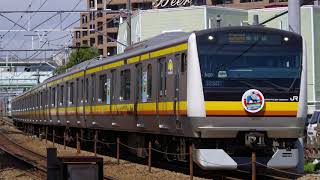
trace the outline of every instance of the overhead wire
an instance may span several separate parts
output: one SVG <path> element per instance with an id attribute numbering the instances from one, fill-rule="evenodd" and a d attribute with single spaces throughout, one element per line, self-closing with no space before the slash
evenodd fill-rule
<path id="1" fill-rule="evenodd" d="M 11 32 L 12 30 L 16 25 L 15 23 L 5 34 L 0 37 L 3 38 L 7 35 L 7 34 Z M 27 7 L 26 11 L 30 10 L 28 9 L 31 8 L 32 2 L 32 0 L 29 2 L 31 3 L 27 5 Z M 24 15 L 23 13 L 20 17 L 21 18 L 16 21 L 18 23 L 23 19 Z"/>
<path id="2" fill-rule="evenodd" d="M 49 20 L 53 18 L 54 17 L 60 13 L 57 13 L 55 14 L 47 19 L 47 20 L 40 23 L 32 28 L 32 30 L 33 30 L 38 27 L 39 27 Z M 28 60 L 32 58 L 41 54 L 41 52 L 39 53 L 40 52 L 36 52 L 34 53 L 28 57 L 23 60 Z M 67 19 L 70 15 L 70 12 L 69 15 L 68 15 L 62 19 L 62 21 L 53 28 L 56 28 L 57 27 Z M 39 7 L 37 11 L 39 11 L 44 5 L 48 0 L 46 0 L 46 1 L 42 3 L 40 7 Z M 77 3 L 72 9 L 73 11 L 81 2 L 81 0 L 79 0 Z M 45 41 L 41 46 L 40 49 L 48 42 L 50 42 L 50 40 Z M 53 40 L 63 39 L 63 38 L 69 36 L 67 35 L 68 36 L 62 36 L 64 37 L 62 38 L 58 38 Z M 47 32 L 47 33 L 44 34 L 47 35 L 51 32 Z M 36 14 L 33 14 L 30 19 L 35 15 Z M 23 25 L 25 26 L 28 22 L 27 22 Z M 69 27 L 74 24 L 74 23 L 68 26 Z M 25 41 L 25 39 L 23 43 L 24 45 Z M 12 39 L 15 38 L 14 36 Z"/>
<path id="3" fill-rule="evenodd" d="M 29 17 L 29 18 L 23 25 L 24 28 L 29 22 L 34 17 L 36 13 L 35 13 L 33 14 Z M 3 46 L 7 46 L 9 43 L 13 42 L 12 41 L 16 36 L 18 32 L 15 32 L 14 36 L 6 43 L 7 44 Z M 36 11 L 39 11 L 48 1 L 49 0 L 45 0 Z M 20 30 L 23 28 L 18 29 Z"/>

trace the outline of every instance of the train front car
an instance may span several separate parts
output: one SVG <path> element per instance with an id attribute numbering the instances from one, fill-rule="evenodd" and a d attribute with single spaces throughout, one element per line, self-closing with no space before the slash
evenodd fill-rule
<path id="1" fill-rule="evenodd" d="M 194 144 L 195 153 L 194 160 L 202 169 L 236 169 L 242 164 L 250 162 L 252 152 L 256 152 L 257 162 L 273 168 L 290 169 L 296 168 L 299 161 L 299 153 L 296 143 L 299 137 L 303 137 L 304 121 L 306 114 L 306 79 L 302 37 L 290 32 L 261 27 L 235 27 L 195 32 L 188 39 L 188 80 L 187 107 L 194 136 L 198 137 Z"/>

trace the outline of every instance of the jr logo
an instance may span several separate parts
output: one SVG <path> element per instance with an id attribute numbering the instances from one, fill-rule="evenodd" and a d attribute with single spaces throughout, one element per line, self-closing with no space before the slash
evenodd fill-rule
<path id="1" fill-rule="evenodd" d="M 290 101 L 299 101 L 299 97 L 298 96 L 294 96 L 290 98 Z"/>

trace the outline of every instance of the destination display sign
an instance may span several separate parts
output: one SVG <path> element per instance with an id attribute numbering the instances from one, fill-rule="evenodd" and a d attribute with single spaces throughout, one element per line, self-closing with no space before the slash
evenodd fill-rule
<path id="1" fill-rule="evenodd" d="M 253 33 L 224 33 L 226 34 L 219 35 L 218 38 L 219 39 L 218 42 L 220 44 L 255 44 L 253 43 L 266 44 L 274 45 L 281 44 L 283 40 L 283 38 L 279 35 L 265 34 Z"/>

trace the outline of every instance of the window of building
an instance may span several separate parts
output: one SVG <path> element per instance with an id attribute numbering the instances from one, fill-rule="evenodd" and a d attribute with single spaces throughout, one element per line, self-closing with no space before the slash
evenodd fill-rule
<path id="1" fill-rule="evenodd" d="M 204 5 L 206 5 L 206 0 L 193 0 L 191 3 L 191 5 L 199 6 Z"/>
<path id="2" fill-rule="evenodd" d="M 130 84 L 131 78 L 130 69 L 126 69 L 128 70 L 124 70 L 120 72 L 121 89 L 120 92 L 120 100 L 130 100 Z"/>
<path id="3" fill-rule="evenodd" d="M 152 9 L 152 3 L 150 2 L 144 2 L 142 3 L 132 3 L 132 9 L 135 10 L 139 10 L 137 9 L 142 10 Z"/>
<path id="4" fill-rule="evenodd" d="M 220 4 L 232 4 L 233 2 L 233 0 L 216 0 L 212 2 L 213 5 Z"/>
<path id="5" fill-rule="evenodd" d="M 107 19 L 106 22 L 107 22 L 106 27 L 108 28 L 112 28 L 120 26 L 119 25 L 119 20 L 117 19 Z"/>
<path id="6" fill-rule="evenodd" d="M 89 17 L 90 21 L 96 20 L 95 19 L 95 14 L 96 16 L 95 12 L 91 12 L 89 15 Z"/>
<path id="7" fill-rule="evenodd" d="M 99 45 L 103 44 L 103 36 L 102 35 L 98 35 L 98 43 Z"/>
<path id="8" fill-rule="evenodd" d="M 112 56 L 116 54 L 116 47 L 108 47 L 107 50 L 107 56 Z"/>
<path id="9" fill-rule="evenodd" d="M 99 53 L 99 55 L 103 55 L 103 51 L 104 53 L 103 49 L 98 49 Z"/>
<path id="10" fill-rule="evenodd" d="M 76 36 L 77 40 L 79 38 L 81 38 L 81 36 L 80 31 L 76 31 Z"/>
<path id="11" fill-rule="evenodd" d="M 89 7 L 91 8 L 95 8 L 95 0 L 90 0 L 89 3 Z"/>
<path id="12" fill-rule="evenodd" d="M 82 15 L 82 19 L 81 17 L 82 21 L 83 25 L 85 23 L 87 23 L 87 16 L 86 15 Z"/>
<path id="13" fill-rule="evenodd" d="M 80 47 L 81 46 L 80 42 L 77 42 L 76 45 L 76 47 Z"/>
<path id="14" fill-rule="evenodd" d="M 101 8 L 96 9 L 98 10 L 97 15 L 97 17 L 103 17 L 103 13 L 100 11 L 104 10 Z"/>
<path id="15" fill-rule="evenodd" d="M 99 31 L 103 31 L 103 22 L 98 22 L 97 25 L 97 30 Z"/>
<path id="16" fill-rule="evenodd" d="M 90 46 L 93 46 L 95 43 L 95 38 L 90 38 Z"/>
<path id="17" fill-rule="evenodd" d="M 152 98 L 152 65 L 150 64 L 148 64 L 147 75 L 147 98 L 150 99 Z"/>
<path id="18" fill-rule="evenodd" d="M 115 10 L 126 9 L 126 4 L 116 4 L 114 5 L 107 5 L 106 8 L 107 9 Z"/>
<path id="19" fill-rule="evenodd" d="M 264 0 L 240 0 L 240 3 L 244 3 L 253 2 L 257 2 L 262 1 Z"/>
<path id="20" fill-rule="evenodd" d="M 106 75 L 101 75 L 99 78 L 99 98 L 101 102 L 106 102 L 106 85 L 105 87 L 106 83 Z"/>
<path id="21" fill-rule="evenodd" d="M 115 39 L 116 41 L 117 37 L 117 33 L 107 33 L 108 39 L 107 37 L 107 42 L 114 42 Z"/>
<path id="22" fill-rule="evenodd" d="M 94 34 L 95 32 L 95 27 L 96 29 L 95 24 L 90 24 L 90 31 L 89 29 L 90 33 L 90 34 Z"/>
<path id="23" fill-rule="evenodd" d="M 88 41 L 87 40 L 83 40 L 82 43 L 84 45 L 88 45 Z"/>
<path id="24" fill-rule="evenodd" d="M 87 36 L 88 35 L 88 31 L 87 30 L 83 30 L 85 31 L 82 31 L 82 36 Z"/>
<path id="25" fill-rule="evenodd" d="M 97 0 L 97 4 L 102 4 L 102 0 Z"/>

